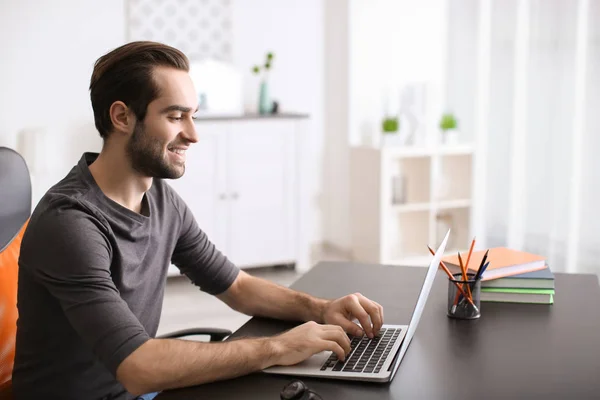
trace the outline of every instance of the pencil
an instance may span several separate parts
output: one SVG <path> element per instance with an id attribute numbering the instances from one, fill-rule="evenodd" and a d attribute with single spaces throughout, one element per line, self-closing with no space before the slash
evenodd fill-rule
<path id="1" fill-rule="evenodd" d="M 473 302 L 465 293 L 462 288 L 457 282 L 453 282 L 453 283 L 457 288 L 460 293 L 474 306 L 475 306 Z M 444 263 L 443 261 L 440 261 L 440 265 L 450 279 L 454 280 L 454 276 Z M 431 254 L 435 256 L 435 253 L 433 249 L 429 246 L 428 247 L 428 248 L 431 253 Z"/>
<path id="2" fill-rule="evenodd" d="M 490 263 L 489 261 L 482 267 L 481 274 L 482 276 L 483 274 L 489 265 Z M 480 275 L 479 280 L 481 277 Z"/>
<path id="3" fill-rule="evenodd" d="M 467 293 L 468 293 L 470 298 L 472 298 L 472 296 L 470 286 L 468 283 L 468 277 L 465 265 L 464 264 L 461 256 L 459 251 L 458 253 L 458 257 L 461 270 L 462 271 L 463 281 L 466 282 L 465 285 L 467 289 Z M 458 302 L 458 297 L 457 299 L 455 302 Z"/>
<path id="4" fill-rule="evenodd" d="M 474 247 L 476 239 L 475 237 L 474 237 L 471 244 L 468 254 L 468 256 L 466 262 L 465 268 L 468 270 L 468 268 L 470 260 Z"/>
<path id="5" fill-rule="evenodd" d="M 485 254 L 481 261 L 480 265 L 477 271 L 475 278 L 475 280 L 480 279 L 484 271 L 482 269 L 487 259 L 489 251 L 489 249 L 488 249 Z"/>

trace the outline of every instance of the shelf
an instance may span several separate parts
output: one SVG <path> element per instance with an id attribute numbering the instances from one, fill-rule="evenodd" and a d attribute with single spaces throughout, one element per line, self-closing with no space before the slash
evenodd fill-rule
<path id="1" fill-rule="evenodd" d="M 382 151 L 390 158 L 415 158 L 430 157 L 433 153 L 432 149 L 424 147 L 410 147 L 408 146 L 404 147 L 400 146 L 398 147 L 392 147 L 382 148 Z"/>
<path id="2" fill-rule="evenodd" d="M 435 199 L 442 204 L 448 201 L 470 199 L 472 195 L 472 170 L 473 166 L 471 157 L 459 157 L 452 155 L 453 156 L 442 157 L 434 172 L 436 176 L 436 183 L 433 194 Z"/>
<path id="3" fill-rule="evenodd" d="M 427 211 L 433 208 L 433 204 L 428 202 L 414 202 L 416 203 L 393 204 L 391 206 L 393 211 L 400 213 L 416 212 Z M 458 199 L 456 200 L 446 200 L 435 203 L 435 207 L 439 210 L 445 210 L 467 208 L 471 206 L 471 199 Z"/>
<path id="4" fill-rule="evenodd" d="M 361 151 L 365 151 L 377 153 L 381 152 L 383 156 L 389 159 L 420 158 L 425 158 L 433 156 L 453 156 L 472 155 L 474 152 L 474 146 L 467 144 L 463 145 L 434 146 L 427 147 L 421 146 L 391 146 L 387 147 L 359 146 L 354 146 L 354 149 Z"/>
<path id="5" fill-rule="evenodd" d="M 426 246 L 429 240 L 429 226 L 430 210 L 427 208 L 423 210 L 410 210 L 414 212 L 397 213 L 395 217 L 390 216 L 387 222 L 384 234 L 386 238 L 386 248 L 383 258 L 394 260 L 403 259 L 408 256 L 417 255 L 426 255 L 427 250 Z"/>
<path id="6" fill-rule="evenodd" d="M 299 113 L 289 113 L 264 114 L 250 113 L 246 113 L 240 114 L 236 113 L 224 114 L 201 114 L 196 118 L 195 123 L 201 124 L 199 123 L 210 121 L 234 121 L 257 120 L 270 120 L 293 119 L 305 119 L 309 118 L 309 114 Z"/>
<path id="7" fill-rule="evenodd" d="M 473 146 L 469 145 L 458 145 L 456 146 L 424 147 L 395 147 L 383 148 L 382 151 L 390 158 L 415 158 L 430 157 L 434 155 L 446 156 L 473 155 Z"/>
<path id="8" fill-rule="evenodd" d="M 473 146 L 469 145 L 460 145 L 456 146 L 446 146 L 448 147 L 443 146 L 438 148 L 437 153 L 437 154 L 442 155 L 469 155 L 473 154 Z"/>
<path id="9" fill-rule="evenodd" d="M 441 210 L 436 213 L 435 230 L 435 241 L 439 243 L 450 227 L 451 231 L 447 246 L 447 252 L 453 251 L 455 253 L 454 249 L 464 249 L 469 247 L 472 239 L 469 235 L 470 219 L 470 210 L 467 208 L 450 208 Z"/>
<path id="10" fill-rule="evenodd" d="M 432 208 L 431 207 L 431 203 L 408 203 L 404 204 L 393 204 L 392 207 L 393 210 L 400 213 L 415 212 L 427 211 Z"/>
<path id="11" fill-rule="evenodd" d="M 352 229 L 352 255 L 356 261 L 411 266 L 428 266 L 432 258 L 427 251 L 428 243 L 436 249 L 450 227 L 451 231 L 445 254 L 455 253 L 453 249 L 468 247 L 471 239 L 470 235 L 473 201 L 472 180 L 474 148 L 471 144 L 422 147 L 386 147 L 354 146 L 351 150 L 351 212 L 353 216 Z"/>
<path id="12" fill-rule="evenodd" d="M 440 210 L 454 209 L 461 208 L 467 208 L 471 206 L 471 200 L 469 199 L 457 199 L 455 200 L 442 200 L 437 203 L 437 208 Z"/>
<path id="13" fill-rule="evenodd" d="M 418 209 L 425 210 L 430 209 L 429 205 L 423 207 L 423 204 L 430 202 L 430 194 L 431 158 L 404 158 L 393 160 L 389 163 L 389 168 L 392 190 L 390 201 L 394 204 L 405 206 L 419 204 Z"/>

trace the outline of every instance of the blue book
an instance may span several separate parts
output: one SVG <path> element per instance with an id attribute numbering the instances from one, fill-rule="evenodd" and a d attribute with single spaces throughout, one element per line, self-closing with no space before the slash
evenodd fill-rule
<path id="1" fill-rule="evenodd" d="M 505 277 L 493 280 L 483 281 L 481 283 L 481 288 L 521 288 L 544 289 L 555 289 L 554 276 L 549 267 L 541 270 Z"/>

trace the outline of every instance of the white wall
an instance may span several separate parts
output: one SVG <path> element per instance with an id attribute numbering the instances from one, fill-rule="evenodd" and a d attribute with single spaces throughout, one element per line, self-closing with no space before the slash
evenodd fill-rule
<path id="1" fill-rule="evenodd" d="M 58 1 L 20 0 L 3 0 L 0 4 L 0 47 L 3 52 L 0 67 L 0 145 L 17 146 L 17 133 L 27 127 L 42 127 L 48 130 L 53 145 L 49 151 L 53 169 L 44 183 L 40 182 L 43 191 L 67 172 L 78 160 L 83 151 L 100 151 L 101 140 L 94 126 L 88 88 L 94 61 L 103 54 L 126 41 L 126 0 L 62 0 Z M 272 96 L 279 101 L 282 111 L 304 112 L 311 115 L 306 137 L 310 158 L 307 163 L 310 167 L 308 181 L 313 212 L 311 227 L 311 241 L 321 241 L 321 214 L 320 193 L 323 157 L 323 0 L 233 0 L 233 63 L 244 72 L 246 104 L 249 108 L 254 108 L 258 91 L 258 81 L 250 73 L 250 67 L 263 60 L 266 51 L 274 51 L 275 59 L 270 81 Z"/>
<path id="2" fill-rule="evenodd" d="M 124 41 L 124 0 L 89 1 L 71 0 L 49 1 L 27 0 L 3 0 L 0 4 L 0 48 L 2 52 L 0 68 L 0 145 L 17 146 L 17 132 L 27 128 L 40 127 L 47 129 L 50 138 L 47 151 L 52 171 L 48 171 L 47 180 L 37 182 L 47 188 L 51 183 L 65 174 L 85 150 L 99 150 L 102 142 L 94 127 L 88 88 L 94 61 L 101 55 Z"/>
<path id="3" fill-rule="evenodd" d="M 350 143 L 360 144 L 363 137 L 379 132 L 384 111 L 384 95 L 389 92 L 397 97 L 401 86 L 406 83 L 417 82 L 425 82 L 429 85 L 428 101 L 432 127 L 439 119 L 439 112 L 444 107 L 440 104 L 445 73 L 446 53 L 445 41 L 447 34 L 446 0 L 352 0 L 350 10 L 350 129 Z"/>
<path id="4" fill-rule="evenodd" d="M 349 163 L 348 130 L 349 114 L 349 0 L 325 0 L 325 24 L 324 39 L 326 56 L 325 63 L 325 165 L 323 191 L 324 195 L 323 232 L 324 239 L 328 244 L 337 246 L 343 250 L 347 250 L 349 239 L 347 229 L 350 215 L 349 186 Z"/>
<path id="5" fill-rule="evenodd" d="M 327 166 L 325 187 L 328 207 L 325 221 L 324 240 L 339 249 L 349 251 L 351 244 L 350 236 L 352 219 L 349 209 L 349 144 L 356 145 L 363 143 L 363 137 L 379 133 L 384 111 L 384 97 L 386 93 L 398 94 L 402 84 L 414 82 L 429 82 L 431 91 L 428 101 L 431 113 L 426 117 L 431 126 L 439 117 L 442 107 L 444 72 L 446 57 L 445 39 L 447 26 L 446 13 L 446 0 L 327 0 L 326 5 L 326 109 Z"/>

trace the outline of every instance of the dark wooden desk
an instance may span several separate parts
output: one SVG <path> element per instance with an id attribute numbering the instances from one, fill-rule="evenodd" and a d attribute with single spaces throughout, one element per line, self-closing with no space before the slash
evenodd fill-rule
<path id="1" fill-rule="evenodd" d="M 576 275 L 556 274 L 556 293 L 554 306 L 482 303 L 482 318 L 474 321 L 457 321 L 446 317 L 447 277 L 439 271 L 417 331 L 394 380 L 388 384 L 362 383 L 320 379 L 302 379 L 326 400 L 337 399 L 381 400 L 386 399 L 514 399 L 600 399 L 600 289 L 596 275 Z M 426 268 L 417 268 L 328 262 L 318 264 L 291 287 L 322 297 L 333 298 L 358 291 L 384 305 L 385 323 L 408 324 L 426 272 Z M 279 399 L 280 389 L 293 378 L 256 373 L 240 378 L 162 393 L 157 400 L 196 399 Z M 292 326 L 278 321 L 253 318 L 235 333 L 233 337 L 271 335 Z"/>

